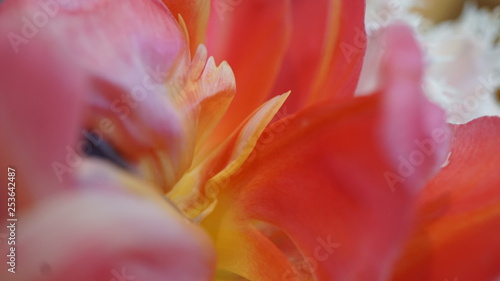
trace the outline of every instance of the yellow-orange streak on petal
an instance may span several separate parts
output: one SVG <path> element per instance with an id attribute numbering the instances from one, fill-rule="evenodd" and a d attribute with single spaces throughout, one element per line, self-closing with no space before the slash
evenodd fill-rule
<path id="1" fill-rule="evenodd" d="M 173 162 L 169 159 L 169 155 L 160 150 L 151 150 L 148 154 L 144 154 L 136 161 L 140 170 L 151 179 L 156 179 L 157 184 L 160 184 L 164 192 L 169 192 L 177 182 L 191 166 L 193 156 L 197 150 L 204 146 L 205 141 L 221 118 L 234 96 L 235 90 L 235 80 L 232 70 L 226 62 L 216 65 L 212 56 L 207 59 L 207 52 L 204 45 L 199 45 L 197 50 L 192 60 L 185 58 L 177 61 L 174 68 L 165 80 L 164 87 L 167 95 L 174 107 L 178 109 L 184 123 L 182 128 L 186 138 L 175 153 L 179 154 L 180 160 Z"/>
<path id="2" fill-rule="evenodd" d="M 290 0 L 279 0 L 269 1 L 265 0 L 249 1 L 244 1 L 228 1 L 238 3 L 234 7 L 228 3 L 231 9 L 223 12 L 217 10 L 217 5 L 214 5 L 214 11 L 210 16 L 207 40 L 208 52 L 218 60 L 227 60 L 233 69 L 236 77 L 238 91 L 225 117 L 216 129 L 216 133 L 211 137 L 209 145 L 214 149 L 226 138 L 256 109 L 264 102 L 270 98 L 269 93 L 282 65 L 283 58 L 289 43 L 291 33 L 290 16 Z M 290 91 L 289 87 L 275 95 Z M 225 1 L 216 1 L 222 4 L 226 4 Z"/>
<path id="3" fill-rule="evenodd" d="M 242 215 L 237 208 L 233 208 L 230 198 L 226 197 L 219 202 L 225 207 L 218 208 L 218 210 L 231 209 L 228 213 L 215 214 L 201 224 L 204 229 L 209 233 L 215 244 L 217 254 L 218 252 L 217 268 L 230 272 L 236 272 L 246 280 L 282 280 L 287 272 L 290 272 L 292 267 L 286 256 L 264 235 L 252 226 L 249 222 L 241 223 L 234 223 L 242 220 L 237 217 Z M 259 245 L 255 247 L 249 245 Z"/>
<path id="4" fill-rule="evenodd" d="M 180 15 L 181 16 L 189 34 L 189 44 L 192 56 L 195 54 L 199 44 L 205 43 L 206 32 L 210 11 L 210 0 L 184 0 L 180 1 L 176 0 L 162 0 L 174 16 Z"/>
<path id="5" fill-rule="evenodd" d="M 325 53 L 316 78 L 312 86 L 311 91 L 307 103 L 310 105 L 320 100 L 345 98 L 346 94 L 342 90 L 350 81 L 357 81 L 361 68 L 362 60 L 366 46 L 366 35 L 364 32 L 364 25 L 362 21 L 358 22 L 346 19 L 346 14 L 351 15 L 354 11 L 359 10 L 362 5 L 358 3 L 347 3 L 344 1 L 332 1 L 332 6 L 329 17 L 330 21 L 326 32 L 325 41 Z M 349 54 L 344 52 L 347 45 L 354 52 Z M 364 13 L 360 12 L 352 17 L 363 18 Z M 352 94 L 350 91 L 347 96 Z"/>
<path id="6" fill-rule="evenodd" d="M 219 186 L 221 181 L 224 181 L 238 170 L 252 152 L 260 136 L 266 127 L 276 114 L 290 93 L 287 93 L 280 96 L 275 97 L 264 104 L 251 115 L 240 127 L 237 131 L 214 151 L 209 154 L 198 154 L 195 159 L 191 168 L 168 195 L 180 208 L 188 217 L 200 219 L 210 211 L 210 205 L 215 204 Z"/>
<path id="7" fill-rule="evenodd" d="M 318 69 L 318 74 L 317 74 L 312 86 L 311 92 L 309 96 L 308 103 L 312 103 L 312 101 L 316 100 L 322 87 L 326 82 L 325 80 L 328 78 L 329 71 L 331 67 L 331 62 L 333 55 L 333 50 L 338 39 L 340 24 L 340 17 L 342 6 L 342 1 L 332 1 L 331 4 L 332 7 L 329 10 L 329 14 L 327 17 L 329 20 L 325 34 L 324 43 L 324 48 L 322 56 L 321 63 Z"/>
<path id="8" fill-rule="evenodd" d="M 178 18 L 177 20 L 180 28 L 184 33 L 185 38 L 188 45 L 189 47 L 190 43 L 189 31 L 188 29 L 185 21 L 181 14 L 178 14 Z"/>
<path id="9" fill-rule="evenodd" d="M 366 42 L 366 38 L 364 30 L 364 1 L 321 0 L 312 5 L 305 0 L 297 0 L 292 3 L 292 16 L 293 30 L 291 43 L 288 49 L 271 95 L 280 94 L 284 89 L 291 90 L 293 94 L 287 102 L 291 112 L 295 112 L 304 107 L 320 101 L 345 99 L 353 96 L 361 68 Z M 307 15 L 314 14 L 314 19 Z"/>
<path id="10" fill-rule="evenodd" d="M 198 150 L 205 145 L 205 142 L 226 111 L 235 94 L 236 88 L 234 75 L 231 68 L 225 60 L 218 67 L 213 57 L 207 58 L 207 51 L 204 45 L 199 45 L 197 50 L 192 60 L 186 75 L 186 81 L 179 93 L 174 90 L 174 94 L 178 95 L 178 106 L 185 109 L 187 115 L 187 119 L 191 121 L 195 129 L 193 137 L 195 140 L 195 149 Z"/>
<path id="11" fill-rule="evenodd" d="M 240 131 L 231 155 L 228 165 L 212 179 L 213 181 L 222 180 L 235 172 L 245 161 L 251 153 L 263 131 L 271 121 L 290 94 L 289 92 L 270 100 L 261 106 L 245 124 Z"/>

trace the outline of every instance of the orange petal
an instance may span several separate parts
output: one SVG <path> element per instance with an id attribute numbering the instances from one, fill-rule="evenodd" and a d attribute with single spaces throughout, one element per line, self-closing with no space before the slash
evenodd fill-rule
<path id="1" fill-rule="evenodd" d="M 240 127 L 237 131 L 214 151 L 206 151 L 197 155 L 189 172 L 187 172 L 168 195 L 171 200 L 190 218 L 201 219 L 204 215 L 216 201 L 217 194 L 211 194 L 209 199 L 206 194 L 213 193 L 218 186 L 220 181 L 224 181 L 239 169 L 247 159 L 251 156 L 258 139 L 285 101 L 289 94 L 287 93 L 274 98 L 265 103 L 250 116 Z"/>
<path id="2" fill-rule="evenodd" d="M 366 37 L 364 29 L 364 1 L 357 1 L 328 0 L 316 1 L 313 6 L 309 1 L 293 1 L 292 8 L 292 22 L 293 26 L 292 39 L 272 95 L 291 90 L 292 94 L 286 104 L 293 113 L 308 104 L 312 104 L 321 100 L 331 99 L 335 100 L 353 96 L 362 64 L 362 60 L 366 46 Z"/>
<path id="3" fill-rule="evenodd" d="M 241 168 L 219 184 L 218 204 L 202 223 L 214 240 L 219 257 L 218 268 L 252 280 L 307 280 L 315 278 L 319 280 L 384 280 L 388 278 L 395 260 L 403 245 L 412 216 L 415 200 L 414 194 L 444 161 L 439 155 L 446 155 L 447 149 L 446 139 L 434 146 L 436 156 L 430 155 L 413 168 L 419 179 L 407 174 L 397 189 L 392 190 L 384 174 L 398 167 L 399 156 L 406 157 L 414 151 L 421 153 L 419 145 L 398 136 L 413 136 L 415 140 L 428 139 L 434 129 L 445 131 L 446 125 L 441 115 L 435 114 L 437 107 L 426 101 L 413 104 L 419 109 L 396 117 L 393 106 L 406 107 L 417 95 L 421 95 L 420 68 L 404 68 L 403 54 L 415 60 L 418 67 L 422 58 L 409 29 L 397 26 L 388 31 L 387 43 L 388 55 L 396 54 L 396 58 L 386 59 L 386 75 L 395 74 L 389 70 L 398 68 L 406 70 L 393 79 L 385 79 L 387 90 L 378 95 L 360 98 L 336 105 L 329 103 L 319 104 L 281 121 L 286 121 L 284 130 L 276 132 L 271 126 L 264 132 L 258 142 L 256 152 Z M 398 93 L 404 98 L 396 98 L 394 90 L 401 83 L 411 88 L 405 93 Z M 416 118 L 417 114 L 428 114 L 430 120 Z M 391 148 L 396 148 L 401 155 L 387 154 Z M 232 237 L 230 247 L 223 242 Z M 266 264 L 260 262 L 261 254 Z M 235 256 L 245 257 L 236 261 Z M 394 126 L 405 123 L 405 127 Z M 394 38 L 400 38 L 400 44 Z"/>
<path id="4" fill-rule="evenodd" d="M 211 218 L 218 218 L 221 220 L 214 220 L 210 219 L 203 223 L 203 227 L 218 234 L 212 238 L 215 240 L 218 257 L 216 281 L 243 280 L 268 281 L 273 280 L 295 280 L 293 279 L 285 279 L 285 272 L 290 271 L 290 264 L 286 257 L 269 238 L 250 223 L 244 224 L 234 222 L 242 219 L 240 213 L 234 212 L 219 214 L 220 209 L 216 209 Z M 227 198 L 223 198 L 218 204 L 227 205 Z"/>
<path id="5" fill-rule="evenodd" d="M 400 259 L 393 280 L 490 280 L 496 280 L 500 275 L 500 240 L 497 235 L 500 231 L 500 174 L 495 172 L 500 164 L 500 159 L 497 153 L 500 146 L 500 117 L 484 117 L 462 125 L 452 126 L 454 137 L 448 163 L 436 177 L 425 188 L 419 202 L 419 219 L 404 254 Z"/>
<path id="6" fill-rule="evenodd" d="M 125 196 L 119 193 L 91 192 L 87 191 L 60 195 L 39 205 L 30 212 L 21 217 L 17 225 L 16 255 L 17 259 L 16 273 L 12 274 L 5 269 L 0 272 L 0 278 L 4 280 L 75 281 L 92 280 L 99 281 L 122 280 L 193 280 L 206 281 L 213 280 L 215 257 L 212 245 L 206 234 L 179 214 L 174 208 L 162 209 L 148 201 Z M 8 253 L 6 247 L 2 247 L 1 253 L 4 258 Z"/>
<path id="7" fill-rule="evenodd" d="M 298 262 L 311 257 L 314 261 L 314 273 L 318 280 L 334 280 L 350 277 L 360 280 L 368 276 L 384 276 L 391 261 L 387 253 L 396 251 L 402 240 L 402 229 L 410 214 L 411 200 L 406 191 L 391 193 L 382 175 L 390 166 L 374 145 L 375 126 L 370 119 L 376 120 L 375 96 L 350 105 L 341 107 L 313 108 L 291 120 L 282 133 L 267 132 L 275 138 L 260 150 L 252 161 L 246 163 L 237 174 L 220 183 L 218 203 L 214 210 L 202 223 L 215 241 L 219 259 L 218 267 L 233 272 L 250 280 L 274 280 L 278 278 L 297 278 L 290 263 L 283 268 L 283 258 L 277 260 L 277 264 L 269 263 L 265 266 L 257 262 L 235 263 L 234 258 L 237 254 L 245 257 L 243 261 L 260 260 L 260 255 L 279 256 L 280 248 L 265 239 L 233 238 L 234 241 L 246 242 L 228 247 L 223 242 L 227 235 L 244 235 L 254 220 L 268 223 L 285 232 L 303 255 Z M 341 244 L 340 248 L 322 248 L 317 239 L 336 245 Z M 377 233 L 366 232 L 366 228 L 377 229 Z M 262 255 L 255 249 L 268 248 Z M 229 234 L 224 232 L 235 228 L 239 230 Z M 305 275 L 311 279 L 311 274 L 306 271 Z"/>
<path id="8" fill-rule="evenodd" d="M 227 137 L 255 110 L 266 100 L 281 66 L 282 59 L 287 46 L 290 33 L 289 18 L 289 0 L 281 0 L 269 1 L 263 0 L 218 0 L 212 2 L 212 9 L 209 22 L 207 41 L 208 52 L 218 60 L 226 60 L 233 69 L 237 83 L 237 93 L 226 115 L 217 129 L 211 144 L 213 148 Z M 284 90 L 280 94 L 289 90 Z"/>
<path id="9" fill-rule="evenodd" d="M 179 14 L 185 22 L 188 31 L 191 54 L 194 55 L 199 45 L 204 43 L 210 11 L 210 0 L 187 0 L 182 1 L 172 0 L 162 0 L 176 18 Z"/>
<path id="10" fill-rule="evenodd" d="M 205 142 L 226 111 L 234 97 L 236 89 L 234 75 L 230 66 L 224 61 L 217 67 L 213 57 L 207 58 L 207 51 L 204 45 L 200 45 L 193 59 L 188 74 L 188 80 L 184 87 L 186 94 L 186 99 L 183 104 L 179 105 L 189 111 L 190 116 L 196 127 L 196 134 L 193 136 L 196 140 L 196 151 L 205 145 Z"/>
<path id="11" fill-rule="evenodd" d="M 176 108 L 181 109 L 184 123 L 184 131 L 186 138 L 177 152 L 180 162 L 168 162 L 170 154 L 164 155 L 151 150 L 150 155 L 143 156 L 141 166 L 143 171 L 152 173 L 151 178 L 161 179 L 161 175 L 167 175 L 167 181 L 161 184 L 163 192 L 168 192 L 187 171 L 193 164 L 193 155 L 200 155 L 200 151 L 207 147 L 206 141 L 226 111 L 235 93 L 235 80 L 232 70 L 224 60 L 218 67 L 215 63 L 213 57 L 207 58 L 207 52 L 204 45 L 200 45 L 189 66 L 176 68 L 173 75 L 166 81 L 165 85 Z M 168 144 L 169 140 L 163 138 L 163 142 Z"/>

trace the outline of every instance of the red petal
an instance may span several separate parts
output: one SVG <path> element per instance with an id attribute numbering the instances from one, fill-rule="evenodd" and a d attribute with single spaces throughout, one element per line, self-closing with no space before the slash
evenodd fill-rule
<path id="1" fill-rule="evenodd" d="M 292 1 L 292 20 L 293 28 L 291 44 L 288 50 L 276 84 L 272 93 L 274 95 L 290 90 L 293 92 L 286 104 L 290 111 L 294 112 L 303 107 L 307 103 L 311 104 L 326 99 L 338 99 L 353 96 L 362 64 L 362 60 L 366 46 L 366 37 L 364 29 L 364 1 L 320 0 L 311 5 L 310 0 Z"/>
<path id="2" fill-rule="evenodd" d="M 276 0 L 272 1 L 262 0 L 217 0 L 212 2 L 212 7 L 207 38 L 207 47 L 210 55 L 214 56 L 217 60 L 227 60 L 235 74 L 237 93 L 226 115 L 217 129 L 213 143 L 215 145 L 232 133 L 245 119 L 265 101 L 278 73 L 289 37 L 290 29 L 288 16 L 289 8 L 289 0 Z M 289 90 L 284 90 L 281 94 Z"/>
<path id="3" fill-rule="evenodd" d="M 453 126 L 453 140 L 449 162 L 424 190 L 420 201 L 419 218 L 412 237 L 408 244 L 406 251 L 399 261 L 393 280 L 460 280 L 496 280 L 500 275 L 500 240 L 497 236 L 500 232 L 500 174 L 496 171 L 500 165 L 498 154 L 500 145 L 500 118 L 485 117 L 463 125 Z"/>
<path id="4" fill-rule="evenodd" d="M 386 154 L 392 147 L 404 157 L 421 148 L 406 136 L 421 140 L 430 139 L 433 129 L 445 131 L 446 125 L 441 115 L 435 114 L 437 107 L 428 102 L 415 103 L 417 110 L 396 117 L 394 107 L 404 107 L 422 94 L 420 90 L 421 55 L 409 29 L 397 26 L 390 29 L 387 40 L 387 56 L 396 55 L 386 61 L 386 75 L 394 75 L 394 69 L 406 69 L 393 78 L 385 78 L 385 91 L 380 95 L 360 98 L 336 105 L 329 103 L 317 105 L 288 119 L 281 120 L 281 126 L 268 128 L 262 135 L 254 150 L 254 156 L 243 165 L 240 171 L 219 183 L 218 205 L 203 223 L 216 242 L 220 268 L 233 272 L 250 280 L 306 279 L 314 275 L 319 280 L 386 280 L 404 241 L 413 212 L 415 191 L 430 178 L 444 160 L 439 157 L 447 152 L 446 137 L 442 143 L 434 144 L 435 155 L 424 156 L 423 162 L 413 166 L 415 175 L 407 175 L 392 193 L 384 174 L 398 168 L 398 155 Z M 403 98 L 395 98 L 396 91 L 402 83 L 410 89 L 405 93 L 399 93 Z M 417 67 L 406 67 L 405 55 L 416 61 Z M 284 254 L 290 249 L 288 238 L 297 249 L 294 255 Z M 266 261 L 272 257 L 277 261 L 263 265 L 259 260 L 261 254 Z M 430 114 L 429 120 L 416 118 L 417 114 Z M 223 243 L 232 236 L 238 237 L 233 239 L 230 248 Z M 246 256 L 237 264 L 234 259 L 241 254 Z M 284 257 L 295 257 L 300 256 L 287 264 Z M 298 262 L 302 269 L 292 268 L 290 264 Z M 261 229 L 260 235 L 246 235 Z M 304 260 L 309 264 L 310 268 L 303 269 Z M 262 254 L 255 249 L 269 249 Z M 269 234 L 270 228 L 273 233 L 284 233 L 279 235 Z M 259 227 L 262 221 L 267 226 Z"/>
<path id="5" fill-rule="evenodd" d="M 401 244 L 406 220 L 410 216 L 411 200 L 405 191 L 391 193 L 382 174 L 391 167 L 375 144 L 376 129 L 376 97 L 369 97 L 350 105 L 339 107 L 314 108 L 287 122 L 285 131 L 277 133 L 270 130 L 264 133 L 272 142 L 267 143 L 262 136 L 252 161 L 244 165 L 238 174 L 221 183 L 219 202 L 213 213 L 207 217 L 203 224 L 215 239 L 219 256 L 219 267 L 236 273 L 250 280 L 275 280 L 294 270 L 283 266 L 284 253 L 275 263 L 265 266 L 259 263 L 233 264 L 235 255 L 251 256 L 245 259 L 260 261 L 260 255 L 280 256 L 278 246 L 263 245 L 261 239 L 234 240 L 242 242 L 229 248 L 224 247 L 225 231 L 231 231 L 233 235 L 240 236 L 252 229 L 251 222 L 255 220 L 266 222 L 284 231 L 304 256 L 314 258 L 317 268 L 313 273 L 321 280 L 354 279 L 361 280 L 387 274 L 393 254 Z M 315 250 L 322 245 L 316 239 L 342 245 L 339 249 Z M 257 253 L 257 248 L 268 248 L 264 253 Z M 377 229 L 376 234 L 365 229 Z"/>

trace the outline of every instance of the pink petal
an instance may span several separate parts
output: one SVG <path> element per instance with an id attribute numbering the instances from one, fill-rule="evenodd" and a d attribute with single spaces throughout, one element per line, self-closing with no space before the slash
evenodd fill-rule
<path id="1" fill-rule="evenodd" d="M 31 43 L 24 46 L 22 53 L 16 55 L 6 35 L 17 26 L 12 22 L 8 20 L 7 9 L 2 9 L 0 13 L 0 60 L 2 64 L 0 71 L 0 86 L 1 90 L 0 99 L 0 126 L 3 133 L 0 143 L 0 154 L 1 164 L 6 170 L 8 166 L 15 168 L 17 173 L 18 195 L 19 204 L 24 207 L 28 207 L 29 203 L 35 198 L 41 199 L 57 191 L 65 185 L 69 185 L 71 180 L 64 182 L 57 175 L 53 168 L 54 163 L 62 163 L 70 165 L 69 170 L 80 161 L 72 157 L 68 151 L 77 140 L 77 136 L 82 120 L 82 105 L 85 93 L 91 89 L 84 82 L 84 73 L 79 69 L 72 67 L 73 57 L 68 53 L 53 48 L 53 43 L 48 38 L 41 36 L 31 39 Z M 8 2 L 1 4 L 7 6 L 14 2 Z M 39 188 L 39 183 L 44 183 L 43 188 Z M 19 16 L 13 12 L 12 17 Z"/>
<path id="2" fill-rule="evenodd" d="M 17 225 L 16 258 L 16 274 L 1 270 L 0 275 L 1 280 L 42 281 L 77 281 L 144 280 L 180 280 L 205 281 L 212 280 L 215 258 L 211 242 L 204 232 L 188 221 L 172 207 L 162 209 L 148 201 L 129 197 L 114 193 L 90 192 L 62 194 L 35 207 L 29 214 L 22 215 Z M 4 258 L 8 253 L 6 247 L 2 247 L 1 253 Z"/>
<path id="3" fill-rule="evenodd" d="M 381 90 L 384 94 L 383 104 L 386 109 L 383 115 L 383 127 L 380 133 L 383 135 L 383 144 L 387 149 L 386 154 L 397 164 L 397 173 L 395 170 L 384 174 L 393 189 L 399 184 L 408 181 L 408 185 L 416 188 L 423 187 L 427 179 L 427 175 L 435 173 L 445 161 L 448 154 L 450 132 L 446 123 L 446 118 L 443 110 L 429 101 L 425 96 L 422 89 L 423 57 L 410 28 L 403 25 L 394 25 L 387 28 L 385 36 L 385 53 L 380 71 L 381 75 Z"/>

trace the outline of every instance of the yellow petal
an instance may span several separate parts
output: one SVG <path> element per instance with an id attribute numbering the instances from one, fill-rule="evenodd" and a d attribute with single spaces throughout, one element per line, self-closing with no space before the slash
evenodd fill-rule
<path id="1" fill-rule="evenodd" d="M 217 190 L 220 182 L 224 181 L 238 170 L 251 154 L 259 138 L 266 127 L 273 118 L 290 93 L 287 93 L 280 96 L 275 97 L 264 104 L 251 115 L 230 138 L 209 155 L 198 154 L 191 169 L 183 177 L 168 195 L 168 196 L 188 217 L 200 219 L 211 211 L 211 205 L 216 204 Z"/>

